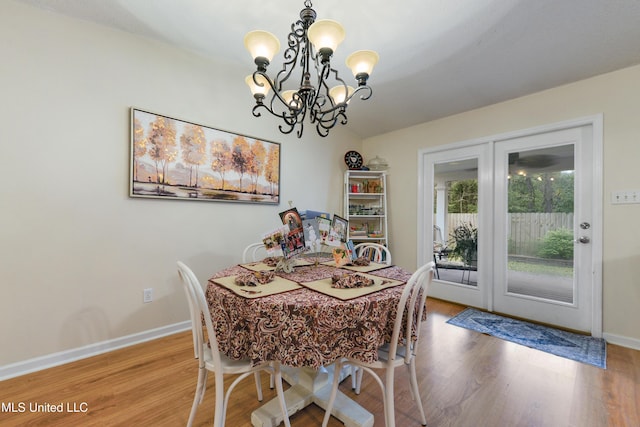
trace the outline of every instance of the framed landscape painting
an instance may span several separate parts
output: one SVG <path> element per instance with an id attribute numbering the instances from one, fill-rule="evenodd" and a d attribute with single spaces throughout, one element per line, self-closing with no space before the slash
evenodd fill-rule
<path id="1" fill-rule="evenodd" d="M 280 144 L 172 118 L 158 114 L 131 108 L 131 150 L 130 197 L 215 201 L 279 204 L 280 182 Z"/>

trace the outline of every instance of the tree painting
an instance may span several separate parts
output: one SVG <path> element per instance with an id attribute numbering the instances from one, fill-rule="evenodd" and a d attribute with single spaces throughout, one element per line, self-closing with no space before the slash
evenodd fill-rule
<path id="1" fill-rule="evenodd" d="M 178 199 L 232 201 L 279 204 L 280 144 L 236 134 L 139 110 L 132 109 L 131 142 L 131 171 L 130 196 L 135 197 L 174 198 Z"/>
<path id="2" fill-rule="evenodd" d="M 156 183 L 160 184 L 164 184 L 168 182 L 167 172 L 169 164 L 174 161 L 177 155 L 175 121 L 161 116 L 159 116 L 151 125 L 150 133 L 148 137 L 149 147 L 149 155 L 154 162 L 156 174 Z"/>
<path id="3" fill-rule="evenodd" d="M 243 178 L 245 173 L 249 170 L 251 159 L 250 148 L 249 144 L 245 138 L 241 136 L 237 136 L 234 140 L 232 148 L 232 169 L 240 175 L 240 192 L 243 188 Z"/>
<path id="4" fill-rule="evenodd" d="M 225 179 L 226 173 L 232 169 L 231 150 L 229 144 L 223 140 L 217 140 L 215 141 L 211 141 L 211 156 L 212 160 L 211 165 L 211 169 L 219 174 L 221 181 L 220 189 L 225 190 Z"/>
<path id="5" fill-rule="evenodd" d="M 280 159 L 279 146 L 270 143 L 268 151 L 264 174 L 266 180 L 270 186 L 270 192 L 275 192 L 274 188 L 276 187 L 279 181 L 279 172 Z"/>
<path id="6" fill-rule="evenodd" d="M 261 141 L 255 141 L 251 146 L 251 154 L 250 158 L 252 159 L 249 165 L 249 172 L 253 188 L 252 192 L 257 193 L 257 185 L 259 177 L 263 175 L 264 168 L 266 155 L 266 151 L 264 146 Z"/>
<path id="7" fill-rule="evenodd" d="M 205 148 L 206 150 L 206 142 L 203 130 L 201 126 L 191 124 L 185 125 L 185 131 L 180 137 L 183 161 L 188 165 L 190 170 L 189 177 L 189 185 L 191 185 L 193 178 L 195 181 L 194 186 L 198 187 L 198 167 L 206 162 Z M 193 173 L 195 168 L 195 176 Z"/>
<path id="8" fill-rule="evenodd" d="M 138 159 L 146 154 L 147 148 L 147 140 L 144 135 L 144 129 L 139 121 L 140 120 L 134 120 L 133 129 L 133 141 L 134 159 L 133 170 L 134 180 L 138 179 L 137 178 L 138 164 L 137 158 Z"/>

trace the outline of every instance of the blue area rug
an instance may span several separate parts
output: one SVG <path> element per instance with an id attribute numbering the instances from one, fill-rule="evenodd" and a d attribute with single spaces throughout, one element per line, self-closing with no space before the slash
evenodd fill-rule
<path id="1" fill-rule="evenodd" d="M 590 336 L 577 334 L 536 324 L 501 316 L 491 313 L 480 311 L 472 308 L 468 308 L 446 322 L 450 324 L 486 334 L 542 351 L 580 362 L 593 365 L 600 368 L 606 369 L 606 340 L 595 338 Z"/>

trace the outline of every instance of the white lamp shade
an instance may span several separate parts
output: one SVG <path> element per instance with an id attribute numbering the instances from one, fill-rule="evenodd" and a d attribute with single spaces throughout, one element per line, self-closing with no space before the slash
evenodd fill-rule
<path id="1" fill-rule="evenodd" d="M 347 86 L 346 93 L 345 95 L 345 85 L 340 85 L 334 87 L 330 89 L 329 94 L 333 100 L 335 104 L 339 104 L 344 102 L 347 97 L 352 95 L 354 91 L 354 87 Z"/>
<path id="2" fill-rule="evenodd" d="M 255 79 L 264 86 L 259 86 L 254 83 L 253 75 L 248 75 L 245 79 L 246 84 L 248 85 L 253 95 L 260 94 L 264 95 L 266 97 L 270 89 L 270 86 L 265 78 L 261 75 L 257 74 Z"/>
<path id="3" fill-rule="evenodd" d="M 294 108 L 299 108 L 298 105 L 299 101 L 298 100 L 294 100 L 293 96 L 298 91 L 294 90 L 285 90 L 287 91 L 283 91 L 281 95 L 284 99 L 287 105 L 288 106 Z"/>
<path id="4" fill-rule="evenodd" d="M 321 48 L 330 48 L 334 53 L 338 46 L 345 38 L 345 31 L 341 24 L 332 20 L 318 20 L 309 27 L 307 34 L 310 41 L 318 52 Z"/>
<path id="5" fill-rule="evenodd" d="M 360 73 L 365 73 L 371 75 L 373 68 L 379 60 L 379 55 L 375 51 L 367 50 L 361 50 L 353 53 L 347 57 L 346 62 L 347 65 L 351 70 L 354 76 Z"/>
<path id="6" fill-rule="evenodd" d="M 245 46 L 250 53 L 253 59 L 260 57 L 264 57 L 271 61 L 280 48 L 280 42 L 272 33 L 260 30 L 256 30 L 245 34 L 244 41 Z"/>

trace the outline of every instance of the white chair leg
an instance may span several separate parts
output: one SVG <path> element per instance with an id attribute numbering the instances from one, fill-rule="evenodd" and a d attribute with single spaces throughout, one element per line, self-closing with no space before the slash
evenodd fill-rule
<path id="1" fill-rule="evenodd" d="M 356 366 L 352 365 L 350 371 L 351 369 L 351 373 L 352 389 L 355 390 L 356 390 L 357 386 L 357 379 L 356 377 L 359 370 Z"/>
<path id="2" fill-rule="evenodd" d="M 263 396 L 261 383 L 260 372 L 256 371 L 254 374 L 255 381 L 256 385 L 258 401 L 262 401 L 263 400 Z"/>
<path id="3" fill-rule="evenodd" d="M 363 368 L 358 368 L 356 374 L 357 378 L 356 379 L 356 384 L 355 391 L 356 395 L 360 395 L 362 381 L 364 370 Z"/>
<path id="4" fill-rule="evenodd" d="M 197 409 L 198 405 L 202 402 L 203 395 L 206 388 L 206 384 L 207 372 L 205 368 L 199 368 L 197 383 L 193 402 L 189 417 L 187 424 L 187 427 L 191 427 L 193 423 Z"/>
<path id="5" fill-rule="evenodd" d="M 204 397 L 206 390 L 206 386 L 208 375 L 208 371 L 206 368 L 202 368 L 202 375 L 203 373 L 202 381 L 200 385 L 201 391 L 200 389 L 199 396 L 200 394 L 199 404 L 201 404 L 204 399 Z"/>
<path id="6" fill-rule="evenodd" d="M 215 399 L 214 412 L 214 427 L 223 427 L 225 420 L 226 412 L 224 404 L 225 395 L 224 388 L 224 381 L 223 376 L 220 372 L 220 374 L 215 376 Z"/>
<path id="7" fill-rule="evenodd" d="M 420 413 L 422 425 L 425 426 L 427 425 L 426 417 L 422 403 L 420 395 L 419 390 L 416 371 L 415 359 L 412 359 L 409 366 L 410 376 L 410 382 L 412 393 L 414 400 L 418 407 Z"/>
<path id="8" fill-rule="evenodd" d="M 407 365 L 408 364 L 403 365 L 407 368 L 407 373 L 409 377 L 410 383 L 410 391 L 412 399 L 412 401 L 416 402 L 416 394 L 414 384 L 414 380 L 412 368 L 411 364 Z"/>
<path id="9" fill-rule="evenodd" d="M 286 427 L 290 427 L 290 423 L 283 390 L 281 372 L 279 366 L 274 367 L 274 372 L 271 376 L 275 383 L 275 385 L 279 402 L 283 416 L 283 422 Z"/>
<path id="10" fill-rule="evenodd" d="M 386 368 L 385 388 L 384 393 L 384 399 L 386 410 L 385 412 L 387 421 L 386 423 L 386 427 L 395 427 L 395 413 L 394 390 L 394 367 Z"/>
<path id="11" fill-rule="evenodd" d="M 342 367 L 342 363 L 338 360 L 335 364 L 334 371 L 334 375 L 331 393 L 329 399 L 325 412 L 324 419 L 323 417 L 322 427 L 326 427 L 328 423 L 331 416 L 331 412 L 336 398 L 338 389 L 340 376 L 339 374 Z"/>

